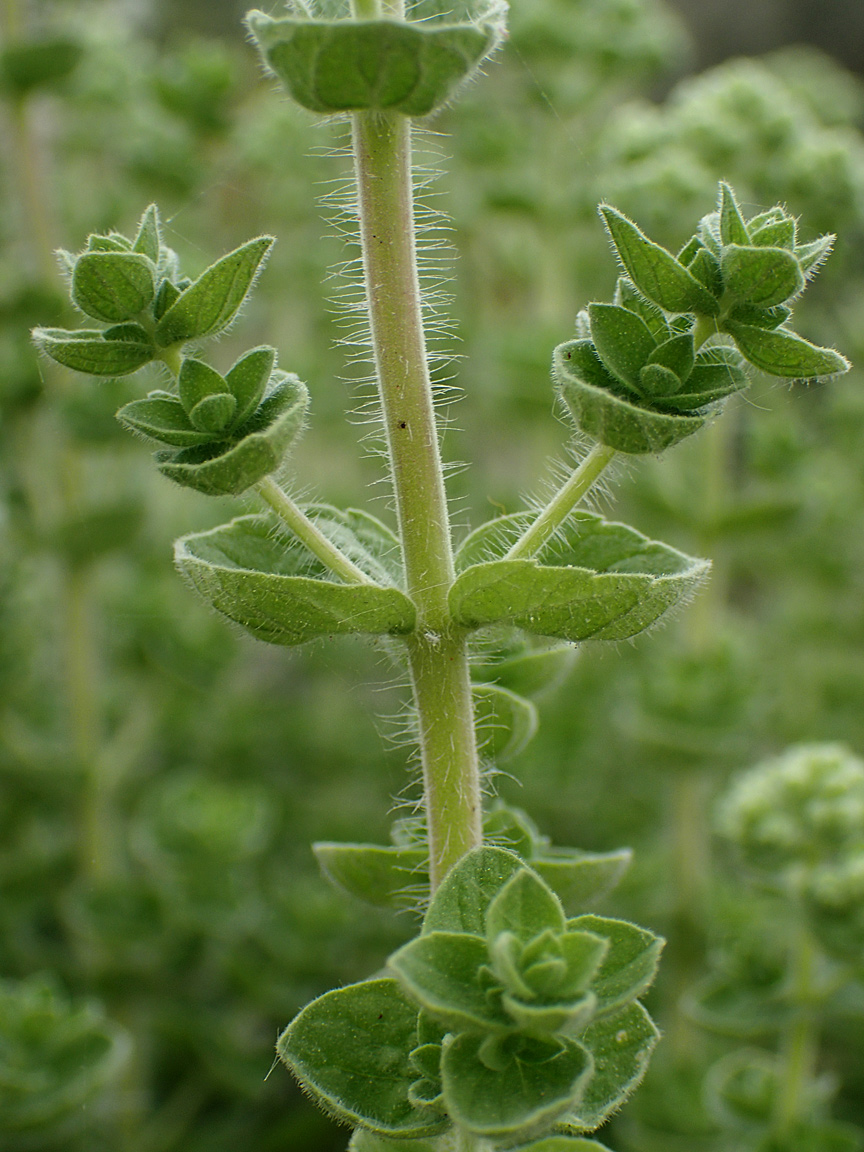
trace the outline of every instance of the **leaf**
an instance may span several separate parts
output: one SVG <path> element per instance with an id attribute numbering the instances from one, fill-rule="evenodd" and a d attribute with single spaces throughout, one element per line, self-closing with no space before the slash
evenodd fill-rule
<path id="1" fill-rule="evenodd" d="M 138 232 L 132 246 L 133 252 L 142 254 L 149 258 L 154 265 L 158 263 L 161 245 L 161 230 L 159 212 L 157 205 L 152 203 L 145 211 L 140 222 Z"/>
<path id="2" fill-rule="evenodd" d="M 553 690 L 561 684 L 572 668 L 577 657 L 577 648 L 568 644 L 552 644 L 537 648 L 525 647 L 523 653 L 498 660 L 488 659 L 471 665 L 472 681 L 493 684 L 523 697 L 535 697 Z"/>
<path id="3" fill-rule="evenodd" d="M 788 378 L 821 378 L 845 373 L 851 366 L 848 360 L 835 350 L 814 345 L 794 333 L 782 328 L 772 331 L 728 320 L 724 327 L 734 339 L 743 356 L 756 367 L 771 375 Z"/>
<path id="4" fill-rule="evenodd" d="M 688 270 L 698 281 L 704 285 L 713 296 L 720 298 L 723 292 L 723 283 L 720 265 L 718 258 L 706 248 L 702 247 L 688 266 Z"/>
<path id="5" fill-rule="evenodd" d="M 546 1138 L 533 1142 L 529 1145 L 521 1145 L 512 1152 L 611 1152 L 608 1148 L 597 1141 L 576 1137 L 558 1135 Z"/>
<path id="6" fill-rule="evenodd" d="M 627 454 L 642 455 L 662 452 L 700 429 L 706 421 L 702 415 L 670 415 L 646 406 L 640 406 L 589 380 L 581 365 L 576 363 L 576 353 L 572 343 L 556 347 L 553 360 L 553 374 L 558 391 L 577 427 L 584 433 L 601 443 Z"/>
<path id="7" fill-rule="evenodd" d="M 623 525 L 609 523 L 590 514 L 579 513 L 563 530 L 560 538 L 547 544 L 537 560 L 493 560 L 473 565 L 458 576 L 449 596 L 453 618 L 468 629 L 503 623 L 536 633 L 573 641 L 589 639 L 623 639 L 637 634 L 653 623 L 673 605 L 689 597 L 707 570 L 706 564 L 651 541 Z"/>
<path id="8" fill-rule="evenodd" d="M 228 254 L 209 267 L 189 286 L 179 296 L 163 315 L 156 328 L 156 341 L 163 347 L 218 334 L 230 325 L 246 298 L 274 242 L 274 237 L 262 236 L 251 241 Z"/>
<path id="9" fill-rule="evenodd" d="M 225 376 L 225 382 L 237 401 L 237 412 L 236 421 L 239 426 L 256 410 L 264 394 L 276 361 L 276 350 L 269 346 L 261 346 L 251 350 L 238 359 Z"/>
<path id="10" fill-rule="evenodd" d="M 182 361 L 178 375 L 178 392 L 181 403 L 189 414 L 201 400 L 215 394 L 225 394 L 228 390 L 226 380 L 214 369 L 209 365 L 192 357 L 186 357 Z"/>
<path id="11" fill-rule="evenodd" d="M 407 992 L 427 1011 L 433 1015 L 450 1031 L 499 1031 L 508 1029 L 509 1019 L 493 998 L 487 995 L 488 985 L 481 980 L 481 973 L 489 959 L 485 941 L 477 936 L 462 932 L 424 932 L 389 957 L 388 964 Z"/>
<path id="12" fill-rule="evenodd" d="M 61 365 L 86 374 L 105 377 L 128 375 L 154 359 L 156 351 L 152 344 L 133 342 L 129 340 L 113 340 L 105 339 L 101 330 L 85 330 L 71 331 L 49 328 L 35 328 L 32 334 L 33 341 L 38 349 Z"/>
<path id="13" fill-rule="evenodd" d="M 478 751 L 483 758 L 505 762 L 514 757 L 528 744 L 535 734 L 539 723 L 537 710 L 534 704 L 513 692 L 496 685 L 487 684 L 475 685 L 472 690 Z"/>
<path id="14" fill-rule="evenodd" d="M 266 62 L 298 103 L 313 111 L 327 113 L 365 109 L 398 112 L 411 116 L 424 116 L 447 101 L 458 85 L 495 46 L 498 31 L 491 25 L 418 25 L 385 20 L 328 22 L 316 20 L 272 19 L 259 12 L 251 12 L 246 20 Z"/>
<path id="15" fill-rule="evenodd" d="M 372 905 L 400 910 L 415 909 L 428 890 L 428 852 L 422 848 L 324 842 L 315 842 L 312 847 L 323 873 L 335 886 Z"/>
<path id="16" fill-rule="evenodd" d="M 237 405 L 235 398 L 226 392 L 205 397 L 196 404 L 189 414 L 189 421 L 194 427 L 206 432 L 212 436 L 225 432 L 231 424 L 236 413 Z"/>
<path id="17" fill-rule="evenodd" d="M 632 861 L 632 850 L 622 849 L 614 852 L 594 854 L 573 849 L 550 849 L 539 857 L 531 861 L 531 866 L 557 894 L 566 912 L 573 915 L 600 899 L 615 887 Z"/>
<path id="18" fill-rule="evenodd" d="M 587 914 L 568 921 L 568 929 L 587 931 L 607 938 L 610 943 L 609 949 L 590 987 L 598 997 L 597 1013 L 608 1014 L 639 996 L 649 987 L 655 976 L 664 940 L 649 931 L 625 921 Z"/>
<path id="19" fill-rule="evenodd" d="M 280 1036 L 276 1051 L 304 1087 L 312 1093 L 320 1105 L 338 1119 L 399 1137 L 421 1137 L 433 1134 L 444 1126 L 443 1118 L 426 1109 L 418 1109 L 408 1100 L 408 1090 L 416 1075 L 408 1060 L 417 1038 L 417 1007 L 405 997 L 395 979 L 382 977 L 331 991 L 308 1004 Z"/>
<path id="20" fill-rule="evenodd" d="M 639 372 L 656 348 L 656 342 L 652 334 L 639 316 L 625 308 L 607 304 L 589 304 L 588 309 L 592 338 L 597 352 L 606 367 L 623 383 L 639 393 Z"/>
<path id="21" fill-rule="evenodd" d="M 489 1068 L 481 1058 L 482 1037 L 465 1033 L 445 1039 L 441 1069 L 444 1098 L 448 1113 L 454 1122 L 472 1132 L 485 1137 L 529 1138 L 538 1130 L 548 1126 L 575 1103 L 591 1072 L 591 1059 L 585 1049 L 572 1040 L 551 1041 L 514 1037 L 508 1061 L 501 1070 Z"/>
<path id="22" fill-rule="evenodd" d="M 795 256 L 785 248 L 750 246 L 746 247 L 730 244 L 724 250 L 721 260 L 721 270 L 725 287 L 731 294 L 747 304 L 762 308 L 770 308 L 784 303 L 799 294 L 805 286 L 805 280 Z"/>
<path id="23" fill-rule="evenodd" d="M 657 397 L 655 403 L 671 409 L 687 411 L 697 409 L 744 389 L 750 384 L 744 369 L 742 359 L 735 348 L 719 345 L 698 354 L 695 365 L 683 389 L 676 395 Z"/>
<path id="24" fill-rule="evenodd" d="M 160 284 L 156 294 L 153 309 L 154 316 L 157 321 L 161 319 L 168 310 L 179 297 L 180 291 L 169 279 L 163 279 Z"/>
<path id="25" fill-rule="evenodd" d="M 616 1014 L 591 1023 L 579 1037 L 580 1043 L 593 1055 L 594 1071 L 576 1108 L 561 1119 L 560 1123 L 573 1133 L 594 1131 L 619 1109 L 643 1079 L 653 1050 L 660 1035 L 649 1014 L 639 1002 L 633 1002 Z"/>
<path id="26" fill-rule="evenodd" d="M 796 224 L 794 219 L 790 217 L 785 219 L 770 222 L 752 233 L 750 243 L 758 246 L 777 247 L 794 249 L 796 237 Z"/>
<path id="27" fill-rule="evenodd" d="M 397 589 L 361 584 L 349 585 L 336 582 L 299 542 L 278 535 L 278 525 L 268 516 L 245 516 L 210 531 L 181 538 L 176 544 L 175 559 L 181 574 L 213 607 L 260 639 L 284 645 L 300 644 L 316 637 L 344 633 L 407 633 L 414 627 L 415 611 L 412 602 Z"/>
<path id="28" fill-rule="evenodd" d="M 539 877 L 527 868 L 523 868 L 509 879 L 495 897 L 488 909 L 485 926 L 487 943 L 490 949 L 499 933 L 510 932 L 525 945 L 548 929 L 563 934 L 566 924 L 564 914 L 557 897 Z"/>
<path id="29" fill-rule="evenodd" d="M 303 505 L 303 510 L 323 534 L 365 572 L 382 585 L 399 587 L 402 583 L 401 555 L 398 537 L 379 520 L 365 511 L 351 508 L 343 510 L 326 504 Z"/>
<path id="30" fill-rule="evenodd" d="M 14 98 L 21 100 L 40 88 L 50 87 L 62 81 L 74 71 L 83 55 L 83 47 L 77 42 L 62 36 L 22 40 L 10 40 L 0 54 L 0 86 Z"/>
<path id="31" fill-rule="evenodd" d="M 672 337 L 655 347 L 648 359 L 648 364 L 663 366 L 675 374 L 679 381 L 686 381 L 694 367 L 695 357 L 694 337 L 691 330 Z"/>
<path id="32" fill-rule="evenodd" d="M 106 252 L 86 252 L 76 260 L 71 283 L 71 299 L 85 314 L 99 320 L 112 323 L 128 320 L 139 314 L 152 302 L 155 294 L 152 265 L 146 256 L 132 253 Z"/>
<path id="33" fill-rule="evenodd" d="M 678 393 L 681 388 L 681 380 L 672 370 L 664 366 L 656 364 L 648 364 L 640 371 L 639 380 L 641 393 L 652 402 L 670 399 L 670 394 Z"/>
<path id="34" fill-rule="evenodd" d="M 821 265 L 831 253 L 836 236 L 828 233 L 809 244 L 796 246 L 795 255 L 801 269 L 808 280 L 817 272 Z"/>
<path id="35" fill-rule="evenodd" d="M 720 230 L 720 237 L 723 245 L 747 245 L 751 242 L 747 227 L 742 216 L 733 191 L 727 183 L 720 182 L 719 226 Z"/>
<path id="36" fill-rule="evenodd" d="M 437 1143 L 412 1139 L 404 1140 L 384 1137 L 363 1128 L 357 1128 L 353 1134 L 348 1147 L 348 1152 L 439 1152 Z M 581 1152 L 580 1149 L 573 1152 Z"/>
<path id="37" fill-rule="evenodd" d="M 144 399 L 130 402 L 117 412 L 117 418 L 124 427 L 158 441 L 178 447 L 187 447 L 207 443 L 211 438 L 209 433 L 192 428 L 182 404 L 176 399 L 150 395 Z"/>
<path id="38" fill-rule="evenodd" d="M 749 983 L 736 972 L 732 975 L 712 975 L 703 979 L 687 992 L 682 1002 L 682 1006 L 688 1017 L 706 1029 L 725 1036 L 754 1039 L 774 1036 L 787 1026 L 793 1011 L 784 982 L 779 979 L 772 983 Z"/>
<path id="39" fill-rule="evenodd" d="M 715 317 L 719 312 L 719 302 L 705 287 L 664 248 L 649 240 L 636 225 L 611 206 L 602 204 L 599 209 L 612 241 L 629 276 L 639 291 L 658 306 L 672 313 L 696 312 Z"/>
<path id="40" fill-rule="evenodd" d="M 484 938 L 486 915 L 490 904 L 506 881 L 526 866 L 516 854 L 501 848 L 485 846 L 473 850 L 464 856 L 449 872 L 433 896 L 424 920 L 423 932 L 466 932 Z"/>

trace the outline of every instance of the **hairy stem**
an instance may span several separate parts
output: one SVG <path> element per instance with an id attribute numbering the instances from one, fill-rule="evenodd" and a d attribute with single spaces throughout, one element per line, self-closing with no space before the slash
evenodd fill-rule
<path id="1" fill-rule="evenodd" d="M 616 450 L 598 443 L 581 462 L 561 489 L 556 493 L 537 518 L 510 549 L 504 558 L 509 560 L 530 558 L 536 554 L 564 522 L 616 455 Z"/>
<path id="2" fill-rule="evenodd" d="M 373 580 L 357 566 L 322 533 L 269 475 L 256 485 L 255 489 L 262 498 L 280 517 L 306 546 L 327 568 L 349 584 L 375 584 Z"/>
<path id="3" fill-rule="evenodd" d="M 396 504 L 407 591 L 417 608 L 417 629 L 408 642 L 409 663 L 418 715 L 433 890 L 459 857 L 482 841 L 480 782 L 465 634 L 453 627 L 447 596 L 454 579 L 451 536 L 423 326 L 416 255 L 411 167 L 411 127 L 408 119 L 397 115 L 360 113 L 353 116 L 354 159 L 358 187 L 364 272 L 376 370 Z"/>

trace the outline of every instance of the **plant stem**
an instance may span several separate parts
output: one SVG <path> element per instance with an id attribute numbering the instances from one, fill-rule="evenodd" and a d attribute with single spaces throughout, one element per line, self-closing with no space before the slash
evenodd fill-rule
<path id="1" fill-rule="evenodd" d="M 794 941 L 791 958 L 791 993 L 796 1012 L 784 1038 L 781 1055 L 781 1076 L 774 1114 L 774 1132 L 780 1136 L 787 1136 L 805 1115 L 812 1093 L 812 1084 L 818 1052 L 818 1035 L 813 1013 L 816 951 L 806 925 L 802 924 Z"/>
<path id="2" fill-rule="evenodd" d="M 255 488 L 259 494 L 315 556 L 331 571 L 350 584 L 375 584 L 374 580 L 358 567 L 322 533 L 270 476 L 258 482 Z"/>
<path id="3" fill-rule="evenodd" d="M 508 560 L 527 559 L 536 554 L 564 522 L 582 498 L 590 489 L 615 456 L 616 450 L 598 443 L 581 462 L 567 481 L 504 557 Z"/>
<path id="4" fill-rule="evenodd" d="M 448 870 L 470 849 L 482 842 L 481 796 L 466 638 L 453 624 L 447 602 L 454 575 L 450 528 L 423 326 L 416 255 L 411 167 L 411 127 L 408 119 L 397 115 L 358 113 L 353 116 L 354 158 L 358 189 L 364 272 L 374 354 L 401 541 L 407 592 L 417 608 L 417 628 L 406 644 L 418 716 L 433 891 Z"/>

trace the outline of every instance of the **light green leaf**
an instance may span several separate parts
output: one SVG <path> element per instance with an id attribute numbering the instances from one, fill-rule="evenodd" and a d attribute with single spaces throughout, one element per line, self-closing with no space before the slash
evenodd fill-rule
<path id="1" fill-rule="evenodd" d="M 794 249 L 796 238 L 796 224 L 793 218 L 789 217 L 785 219 L 769 222 L 759 229 L 752 232 L 750 243 L 759 246 L 776 247 Z"/>
<path id="2" fill-rule="evenodd" d="M 639 316 L 625 308 L 614 305 L 594 303 L 588 306 L 592 339 L 599 357 L 610 372 L 629 388 L 639 392 L 639 372 L 656 348 L 656 342 L 652 334 Z"/>
<path id="3" fill-rule="evenodd" d="M 556 348 L 553 360 L 553 375 L 558 391 L 575 423 L 582 432 L 603 444 L 627 454 L 641 455 L 659 453 L 699 430 L 706 423 L 703 415 L 671 415 L 630 401 L 606 386 L 595 384 L 584 370 L 585 353 L 576 347 L 582 342 L 572 342 Z"/>
<path id="4" fill-rule="evenodd" d="M 177 542 L 175 558 L 182 575 L 213 607 L 257 637 L 278 644 L 295 645 L 317 637 L 350 632 L 383 633 L 408 633 L 414 626 L 415 610 L 410 600 L 397 589 L 337 583 L 298 541 L 278 535 L 278 524 L 269 516 L 246 516 L 211 531 L 185 537 Z"/>
<path id="5" fill-rule="evenodd" d="M 576 1102 L 592 1070 L 590 1055 L 578 1043 L 568 1040 L 555 1041 L 523 1038 L 516 1034 L 510 1042 L 510 1050 L 503 1053 L 507 1059 L 502 1069 L 492 1069 L 481 1059 L 482 1036 L 462 1034 L 445 1040 L 441 1067 L 444 1098 L 448 1112 L 453 1121 L 472 1132 L 485 1137 L 527 1138 L 551 1124 Z"/>
<path id="6" fill-rule="evenodd" d="M 612 241 L 629 276 L 639 291 L 658 306 L 672 313 L 694 312 L 712 316 L 719 314 L 719 302 L 670 252 L 648 239 L 635 224 L 609 205 L 600 205 L 599 209 Z"/>
<path id="7" fill-rule="evenodd" d="M 287 18 L 276 20 L 254 10 L 246 19 L 266 62 L 298 103 L 313 111 L 327 113 L 365 109 L 400 112 L 410 116 L 425 116 L 449 99 L 458 85 L 494 47 L 498 36 L 494 26 L 410 24 L 390 20 L 329 22 Z"/>
<path id="8" fill-rule="evenodd" d="M 523 697 L 536 697 L 553 690 L 561 684 L 575 664 L 578 650 L 571 644 L 547 644 L 537 647 L 530 647 L 526 641 L 522 641 L 515 655 L 506 655 L 501 659 L 486 658 L 471 665 L 472 680 L 478 683 L 493 684 Z"/>
<path id="9" fill-rule="evenodd" d="M 498 560 L 473 565 L 458 576 L 450 594 L 451 610 L 456 621 L 472 629 L 495 623 L 507 623 L 536 633 L 574 641 L 590 638 L 621 639 L 640 633 L 673 605 L 687 599 L 707 571 L 706 564 L 651 541 L 623 525 L 610 523 L 582 512 L 565 527 L 560 538 L 548 543 L 538 560 Z"/>
<path id="10" fill-rule="evenodd" d="M 796 246 L 795 255 L 801 269 L 805 276 L 809 279 L 816 274 L 821 265 L 831 253 L 836 236 L 832 234 L 827 234 L 808 244 Z"/>
<path id="11" fill-rule="evenodd" d="M 129 320 L 144 310 L 153 300 L 155 293 L 152 265 L 146 256 L 133 253 L 105 252 L 86 252 L 76 260 L 71 286 L 72 301 L 86 314 L 98 320 L 113 323 Z"/>
<path id="12" fill-rule="evenodd" d="M 486 937 L 490 950 L 498 934 L 510 932 L 525 945 L 548 929 L 560 933 L 564 932 L 566 923 L 562 907 L 556 896 L 538 876 L 524 867 L 508 880 L 496 896 L 489 907 L 486 918 Z"/>
<path id="13" fill-rule="evenodd" d="M 190 286 L 186 288 L 164 314 L 156 328 L 156 340 L 163 347 L 218 334 L 230 325 L 247 296 L 274 242 L 273 237 L 263 236 L 249 242 L 223 257 L 203 272 Z"/>
<path id="14" fill-rule="evenodd" d="M 417 1008 L 403 993 L 395 979 L 385 978 L 367 981 L 331 991 L 306 1006 L 281 1035 L 276 1048 L 279 1055 L 301 1083 L 325 1110 L 344 1122 L 363 1125 L 377 1132 L 405 1138 L 429 1136 L 444 1127 L 443 1118 L 428 1110 L 415 1107 L 408 1099 L 409 1088 L 416 1075 L 408 1060 L 417 1038 Z"/>
<path id="15" fill-rule="evenodd" d="M 799 294 L 805 286 L 805 280 L 795 256 L 784 248 L 771 247 L 741 246 L 730 244 L 724 250 L 721 260 L 721 269 L 725 287 L 736 298 L 750 305 L 762 308 L 770 308 L 784 303 Z"/>
<path id="16" fill-rule="evenodd" d="M 557 894 L 566 912 L 573 915 L 599 900 L 615 887 L 632 861 L 632 851 L 628 849 L 596 854 L 572 849 L 548 849 L 538 858 L 531 860 L 531 866 Z"/>
<path id="17" fill-rule="evenodd" d="M 107 235 L 95 234 L 88 235 L 87 246 L 87 251 L 110 252 L 131 252 L 131 245 L 128 239 L 119 233 L 113 232 Z"/>
<path id="18" fill-rule="evenodd" d="M 200 401 L 214 394 L 225 394 L 229 391 L 226 380 L 214 369 L 209 365 L 192 357 L 185 357 L 182 362 L 178 376 L 178 392 L 181 403 L 189 414 Z"/>
<path id="19" fill-rule="evenodd" d="M 155 265 L 159 262 L 161 242 L 161 230 L 159 212 L 157 205 L 152 203 L 145 211 L 140 222 L 138 232 L 132 246 L 132 252 L 144 254 Z"/>
<path id="20" fill-rule="evenodd" d="M 560 1123 L 572 1132 L 589 1132 L 595 1130 L 620 1108 L 644 1077 L 652 1052 L 660 1035 L 650 1016 L 641 1004 L 635 1001 L 616 1014 L 591 1023 L 579 1037 L 581 1044 L 591 1053 L 595 1070 L 576 1108 L 563 1117 Z"/>
<path id="21" fill-rule="evenodd" d="M 530 742 L 538 728 L 538 714 L 534 704 L 513 692 L 499 686 L 490 684 L 475 685 L 471 686 L 479 752 L 484 758 L 505 762 L 515 756 Z"/>
<path id="22" fill-rule="evenodd" d="M 303 505 L 303 511 L 323 534 L 365 572 L 382 585 L 402 586 L 401 554 L 398 539 L 393 531 L 372 515 L 362 510 L 350 508 L 344 510 L 325 504 Z"/>
<path id="23" fill-rule="evenodd" d="M 428 852 L 422 848 L 324 842 L 315 842 L 312 847 L 323 873 L 333 884 L 354 896 L 372 905 L 400 910 L 415 909 L 428 891 Z"/>
<path id="24" fill-rule="evenodd" d="M 529 1145 L 520 1145 L 518 1149 L 513 1149 L 513 1152 L 611 1152 L 608 1148 L 596 1141 L 583 1138 L 557 1135 L 533 1142 Z"/>
<path id="25" fill-rule="evenodd" d="M 514 995 L 506 994 L 502 997 L 502 1002 L 513 1022 L 521 1032 L 528 1035 L 537 1036 L 559 1033 L 574 1035 L 579 1033 L 594 1014 L 596 1002 L 594 995 L 589 992 L 562 1004 L 547 1004 L 521 1000 Z"/>
<path id="26" fill-rule="evenodd" d="M 704 1028 L 722 1035 L 740 1038 L 755 1039 L 774 1036 L 788 1024 L 793 1010 L 784 981 L 749 983 L 739 973 L 708 976 L 697 983 L 685 996 L 682 1006 L 688 1017 Z"/>
<path id="27" fill-rule="evenodd" d="M 648 328 L 657 343 L 662 343 L 672 335 L 666 315 L 661 308 L 647 300 L 643 295 L 638 292 L 630 279 L 625 276 L 620 276 L 617 281 L 613 301 L 617 305 L 624 307 L 641 318 Z"/>
<path id="28" fill-rule="evenodd" d="M 524 863 L 516 854 L 501 848 L 485 846 L 475 849 L 464 856 L 450 871 L 435 893 L 424 919 L 423 932 L 466 932 L 484 938 L 486 917 L 489 906 L 503 885 L 510 877 L 524 868 Z"/>
<path id="29" fill-rule="evenodd" d="M 207 443 L 211 438 L 210 434 L 193 428 L 181 403 L 176 399 L 151 394 L 147 398 L 131 402 L 117 411 L 117 418 L 124 427 L 161 442 L 177 447 L 187 447 Z"/>
<path id="30" fill-rule="evenodd" d="M 835 350 L 814 345 L 794 333 L 782 328 L 771 331 L 728 320 L 724 328 L 732 335 L 744 357 L 755 366 L 768 374 L 785 378 L 814 378 L 827 377 L 845 373 L 851 366 L 848 360 Z"/>
<path id="31" fill-rule="evenodd" d="M 719 260 L 715 255 L 706 248 L 702 246 L 688 266 L 688 271 L 701 283 L 706 287 L 711 294 L 719 299 L 723 292 L 723 283 Z"/>
<path id="32" fill-rule="evenodd" d="M 461 932 L 449 933 L 436 931 L 419 935 L 389 957 L 388 964 L 410 996 L 443 1023 L 449 1031 L 498 1031 L 507 1029 L 509 1020 L 494 998 L 487 995 L 488 985 L 481 978 L 481 972 L 489 959 L 485 942 L 477 936 Z"/>
<path id="33" fill-rule="evenodd" d="M 354 1131 L 348 1147 L 348 1152 L 441 1152 L 436 1142 L 421 1141 L 413 1139 L 402 1140 L 384 1137 L 365 1128 L 359 1128 Z M 579 1148 L 573 1152 L 582 1152 Z"/>
<path id="34" fill-rule="evenodd" d="M 156 320 L 160 320 L 168 310 L 179 297 L 180 293 L 180 289 L 168 279 L 163 279 L 157 291 L 153 309 L 153 313 Z"/>
<path id="35" fill-rule="evenodd" d="M 263 397 L 276 362 L 276 350 L 269 346 L 261 346 L 251 350 L 238 359 L 225 376 L 226 385 L 237 401 L 237 411 L 236 422 L 239 427 L 255 411 Z"/>
<path id="36" fill-rule="evenodd" d="M 32 334 L 33 341 L 39 350 L 57 362 L 76 371 L 91 375 L 107 377 L 128 375 L 154 359 L 156 350 L 151 343 L 140 343 L 125 339 L 119 340 L 105 339 L 102 330 L 85 330 L 71 331 L 49 328 L 35 328 Z"/>
<path id="37" fill-rule="evenodd" d="M 740 212 L 734 192 L 728 184 L 720 181 L 719 226 L 722 245 L 749 245 L 751 241 L 747 227 Z"/>
<path id="38" fill-rule="evenodd" d="M 609 940 L 609 949 L 590 986 L 598 998 L 597 1012 L 605 1015 L 616 1010 L 642 994 L 650 985 L 655 976 L 664 940 L 647 930 L 625 921 L 587 914 L 568 921 L 568 929 L 592 932 Z"/>

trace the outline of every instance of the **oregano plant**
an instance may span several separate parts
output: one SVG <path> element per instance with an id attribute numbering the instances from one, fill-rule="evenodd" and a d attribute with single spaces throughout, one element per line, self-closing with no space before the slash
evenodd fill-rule
<path id="1" fill-rule="evenodd" d="M 551 358 L 554 387 L 581 460 L 542 508 L 500 516 L 457 540 L 446 495 L 417 262 L 412 161 L 414 122 L 447 104 L 505 38 L 504 5 L 465 5 L 457 11 L 423 0 L 406 12 L 398 0 L 354 0 L 350 12 L 339 4 L 297 5 L 282 19 L 252 11 L 246 21 L 268 67 L 304 109 L 350 119 L 367 314 L 396 516 L 392 526 L 364 511 L 293 498 L 286 464 L 308 416 L 309 392 L 296 376 L 277 367 L 274 347 L 256 346 L 218 370 L 201 350 L 234 323 L 267 259 L 272 237 L 255 237 L 191 279 L 166 244 L 157 207 L 148 207 L 134 236 L 93 234 L 80 254 L 60 253 L 74 305 L 89 319 L 83 330 L 37 329 L 33 339 L 53 361 L 95 377 L 127 376 L 151 364 L 162 373 L 161 387 L 119 409 L 121 424 L 156 444 L 155 465 L 167 479 L 210 496 L 250 496 L 263 508 L 177 542 L 176 561 L 181 574 L 216 610 L 262 641 L 290 646 L 343 632 L 385 637 L 409 673 L 422 767 L 422 816 L 395 822 L 391 846 L 323 843 L 315 847 L 324 872 L 339 886 L 369 903 L 423 910 L 421 932 L 392 955 L 382 975 L 326 993 L 304 1008 L 279 1038 L 278 1054 L 323 1108 L 353 1128 L 352 1152 L 586 1152 L 603 1147 L 590 1137 L 638 1086 L 659 1033 L 640 1000 L 654 977 L 663 941 L 649 930 L 587 910 L 619 878 L 630 858 L 626 851 L 595 854 L 551 846 L 522 811 L 484 802 L 484 773 L 530 740 L 538 720 L 531 696 L 561 673 L 575 642 L 634 638 L 694 595 L 710 566 L 582 506 L 614 459 L 662 453 L 718 416 L 726 398 L 746 387 L 752 367 L 782 378 L 826 378 L 848 370 L 843 356 L 800 337 L 791 327 L 792 305 L 831 248 L 832 236 L 804 243 L 796 219 L 779 206 L 746 219 L 729 186 L 677 255 L 657 244 L 610 204 L 599 208 L 620 273 L 612 302 L 591 302 Z"/>

